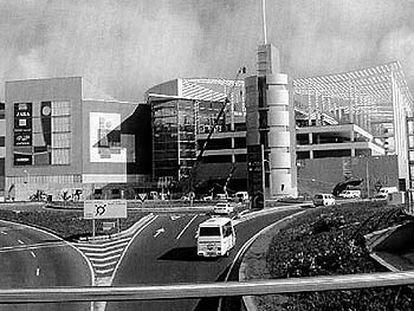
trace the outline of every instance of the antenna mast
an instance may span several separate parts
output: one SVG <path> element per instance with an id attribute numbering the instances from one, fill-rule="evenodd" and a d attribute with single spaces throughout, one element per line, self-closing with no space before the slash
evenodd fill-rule
<path id="1" fill-rule="evenodd" d="M 267 37 L 266 20 L 266 0 L 262 0 L 262 12 L 263 30 L 263 34 L 264 44 L 267 44 Z"/>

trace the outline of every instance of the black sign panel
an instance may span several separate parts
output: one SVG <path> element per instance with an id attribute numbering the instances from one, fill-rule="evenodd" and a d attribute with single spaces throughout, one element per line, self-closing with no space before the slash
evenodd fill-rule
<path id="1" fill-rule="evenodd" d="M 32 144 L 32 133 L 28 131 L 20 131 L 14 133 L 14 146 L 31 146 Z"/>
<path id="2" fill-rule="evenodd" d="M 24 154 L 14 153 L 14 165 L 18 166 L 27 165 L 32 165 L 32 155 L 28 154 Z"/>
<path id="3" fill-rule="evenodd" d="M 14 106 L 14 129 L 17 130 L 32 130 L 32 103 L 15 103 Z"/>
<path id="4" fill-rule="evenodd" d="M 32 146 L 32 103 L 14 103 L 14 146 Z M 16 154 L 14 163 L 17 165 L 28 165 L 32 163 L 31 156 L 30 157 L 27 155 Z"/>
<path id="5" fill-rule="evenodd" d="M 264 154 L 262 145 L 252 145 L 247 147 L 247 154 L 248 176 L 248 191 L 251 198 L 251 204 L 252 208 L 260 209 L 264 208 L 264 181 L 263 158 Z"/>

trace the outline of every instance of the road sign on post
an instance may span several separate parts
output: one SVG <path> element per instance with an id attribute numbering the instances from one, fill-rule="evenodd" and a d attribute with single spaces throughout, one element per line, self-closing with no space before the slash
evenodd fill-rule
<path id="1" fill-rule="evenodd" d="M 193 202 L 195 197 L 195 193 L 192 191 L 191 190 L 188 194 L 188 196 L 190 200 L 190 206 L 193 206 Z"/>
<path id="2" fill-rule="evenodd" d="M 147 198 L 147 193 L 139 193 L 138 195 L 138 199 L 142 202 L 140 203 L 144 203 Z"/>
<path id="3" fill-rule="evenodd" d="M 92 225 L 93 237 L 95 237 L 96 229 L 96 225 L 95 223 L 96 219 L 112 219 L 127 218 L 127 204 L 125 200 L 84 200 L 84 219 L 92 219 Z M 118 223 L 118 232 L 119 230 L 119 221 Z"/>
<path id="4" fill-rule="evenodd" d="M 84 203 L 84 219 L 105 219 L 126 218 L 127 216 L 127 205 L 125 200 L 85 200 Z"/>

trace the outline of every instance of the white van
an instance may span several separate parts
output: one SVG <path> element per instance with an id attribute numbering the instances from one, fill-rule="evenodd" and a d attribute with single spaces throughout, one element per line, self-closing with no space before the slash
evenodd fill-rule
<path id="1" fill-rule="evenodd" d="M 236 242 L 236 237 L 234 228 L 232 222 L 230 218 L 221 217 L 219 218 L 212 218 L 205 221 L 199 225 L 197 236 L 197 252 L 198 256 L 209 257 L 228 256 L 229 252 L 234 246 Z"/>
<path id="2" fill-rule="evenodd" d="M 248 201 L 249 197 L 249 196 L 247 191 L 238 191 L 240 192 L 236 192 L 234 196 L 235 202 L 244 202 Z"/>
<path id="3" fill-rule="evenodd" d="M 361 190 L 343 190 L 338 196 L 338 197 L 346 199 L 357 199 L 361 198 Z"/>
<path id="4" fill-rule="evenodd" d="M 220 202 L 215 205 L 213 210 L 215 214 L 225 214 L 229 215 L 229 214 L 233 213 L 234 209 L 234 205 L 233 207 L 229 202 Z"/>
<path id="5" fill-rule="evenodd" d="M 398 191 L 397 187 L 382 187 L 377 194 L 375 194 L 374 198 L 388 198 L 388 195 L 392 193 L 398 193 Z"/>

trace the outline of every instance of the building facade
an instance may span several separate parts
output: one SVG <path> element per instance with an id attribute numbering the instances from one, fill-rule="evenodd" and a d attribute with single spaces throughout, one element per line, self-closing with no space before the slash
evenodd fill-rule
<path id="1" fill-rule="evenodd" d="M 149 116 L 149 108 L 144 104 L 118 101 L 96 91 L 94 87 L 83 81 L 81 77 L 71 77 L 69 78 L 59 78 L 13 81 L 6 82 L 6 119 L 12 121 L 7 123 L 6 152 L 6 187 L 9 196 L 17 200 L 27 200 L 36 193 L 43 192 L 57 201 L 65 192 L 85 198 L 102 195 L 102 188 L 112 183 L 126 183 L 131 180 L 135 181 L 149 176 L 151 161 L 146 151 L 151 147 Z M 141 118 L 140 124 L 134 122 Z"/>
<path id="2" fill-rule="evenodd" d="M 236 184 L 245 167 L 245 114 L 243 82 L 236 80 L 214 79 L 184 79 L 180 78 L 157 85 L 147 91 L 147 96 L 152 112 L 153 136 L 153 174 L 155 178 L 169 178 L 176 181 L 182 181 L 189 178 L 195 183 L 206 182 L 211 185 L 233 172 L 232 183 Z"/>

